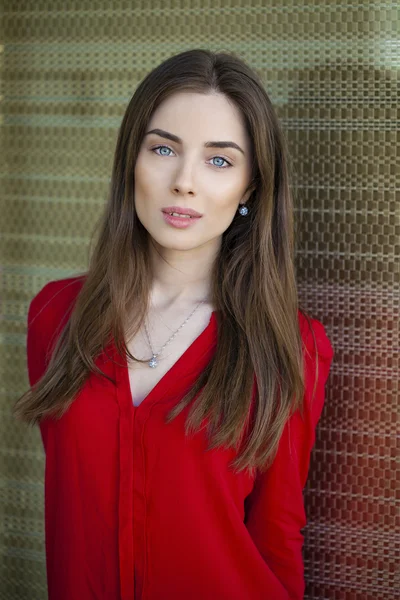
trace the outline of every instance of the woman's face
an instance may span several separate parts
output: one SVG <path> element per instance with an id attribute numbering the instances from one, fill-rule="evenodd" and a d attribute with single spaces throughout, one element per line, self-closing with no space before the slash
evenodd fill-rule
<path id="1" fill-rule="evenodd" d="M 205 94 L 178 92 L 166 99 L 153 114 L 142 143 L 134 170 L 135 186 L 135 207 L 140 221 L 156 243 L 165 248 L 185 251 L 202 247 L 218 250 L 223 233 L 232 221 L 240 203 L 246 202 L 252 190 L 245 192 L 251 178 L 251 144 L 240 111 L 221 94 Z M 182 213 L 188 208 L 198 212 L 202 217 L 190 219 L 169 217 L 164 211 L 170 207 L 179 207 Z M 215 143 L 228 142 L 239 147 L 216 147 Z"/>

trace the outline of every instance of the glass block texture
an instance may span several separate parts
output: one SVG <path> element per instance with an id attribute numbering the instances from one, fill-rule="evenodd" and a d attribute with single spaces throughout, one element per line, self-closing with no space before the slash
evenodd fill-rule
<path id="1" fill-rule="evenodd" d="M 106 197 L 118 127 L 133 90 L 148 71 L 171 54 L 193 47 L 235 51 L 244 57 L 261 76 L 286 132 L 295 173 L 297 238 L 297 268 L 300 299 L 309 312 L 324 323 L 336 354 L 326 389 L 326 403 L 317 432 L 305 495 L 308 523 L 304 531 L 306 598 L 324 600 L 393 600 L 400 597 L 399 467 L 398 463 L 399 369 L 399 98 L 400 46 L 397 2 L 321 2 L 165 0 L 161 2 L 9 0 L 2 3 L 0 60 L 1 202 L 0 276 L 1 280 L 0 390 L 1 394 L 1 573 L 0 600 L 46 599 L 43 511 L 44 455 L 38 430 L 13 422 L 11 405 L 28 387 L 26 367 L 26 319 L 29 300 L 48 281 L 86 270 L 91 236 Z"/>

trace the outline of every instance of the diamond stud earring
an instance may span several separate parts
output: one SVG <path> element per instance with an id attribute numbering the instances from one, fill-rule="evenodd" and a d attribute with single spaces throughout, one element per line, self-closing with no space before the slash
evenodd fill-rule
<path id="1" fill-rule="evenodd" d="M 246 216 L 248 213 L 248 208 L 244 205 L 243 205 L 239 208 L 239 212 L 242 216 Z"/>

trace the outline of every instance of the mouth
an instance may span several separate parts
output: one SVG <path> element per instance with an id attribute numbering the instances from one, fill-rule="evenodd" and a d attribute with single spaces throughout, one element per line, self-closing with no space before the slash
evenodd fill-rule
<path id="1" fill-rule="evenodd" d="M 164 220 L 169 226 L 180 229 L 184 229 L 190 227 L 195 226 L 196 222 L 200 221 L 200 217 L 193 217 L 192 215 L 188 215 L 183 213 L 179 213 L 174 211 L 162 211 L 163 216 Z"/>
<path id="2" fill-rule="evenodd" d="M 192 219 L 193 218 L 200 218 L 198 217 L 193 217 L 190 215 L 174 212 L 172 212 L 162 211 L 171 216 L 172 216 L 176 217 Z"/>
<path id="3" fill-rule="evenodd" d="M 191 208 L 187 207 L 182 207 L 173 205 L 175 206 L 168 206 L 161 209 L 163 213 L 167 214 L 172 217 L 180 218 L 197 219 L 203 217 L 200 213 Z"/>

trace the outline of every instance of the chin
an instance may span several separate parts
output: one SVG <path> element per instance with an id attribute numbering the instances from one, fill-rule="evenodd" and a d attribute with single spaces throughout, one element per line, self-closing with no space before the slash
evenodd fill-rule
<path id="1" fill-rule="evenodd" d="M 176 239 L 164 240 L 159 241 L 155 240 L 158 246 L 167 250 L 181 251 L 185 251 L 192 250 L 204 244 L 199 240 L 198 244 L 193 240 L 181 240 L 179 243 Z"/>

